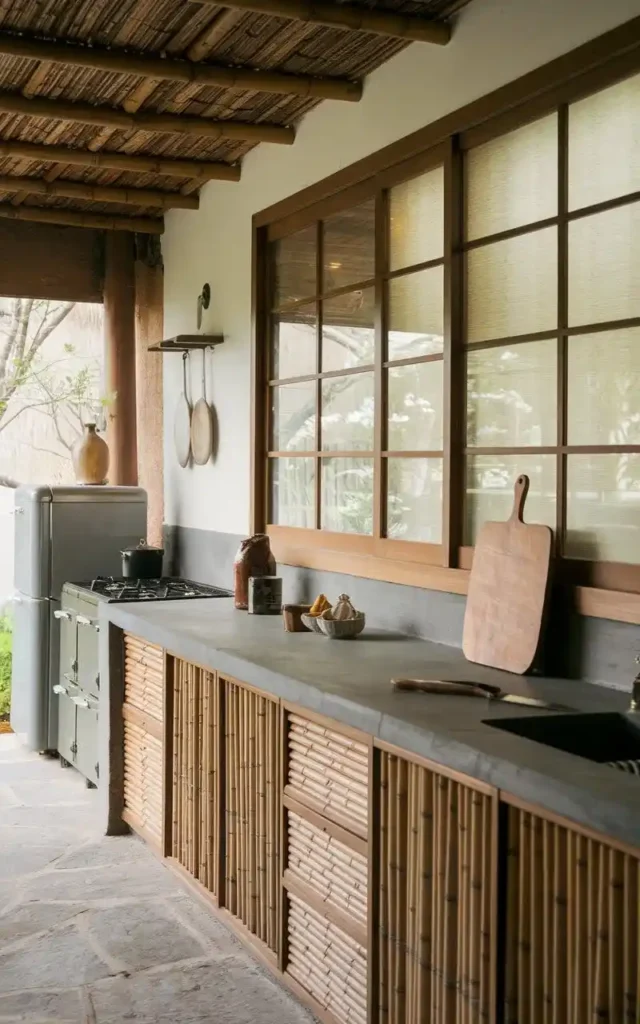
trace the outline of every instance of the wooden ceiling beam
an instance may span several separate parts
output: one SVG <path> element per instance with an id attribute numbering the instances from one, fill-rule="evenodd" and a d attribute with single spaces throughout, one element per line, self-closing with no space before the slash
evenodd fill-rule
<path id="1" fill-rule="evenodd" d="M 0 204 L 0 219 L 59 224 L 59 225 L 121 231 L 129 231 L 148 234 L 162 234 L 164 230 L 164 222 L 162 218 L 157 219 L 134 217 L 112 216 L 79 212 L 65 209 L 58 209 L 22 206 L 17 208 L 7 204 Z"/>
<path id="2" fill-rule="evenodd" d="M 362 97 L 362 83 L 341 78 L 324 78 L 301 74 L 290 74 L 208 64 L 200 64 L 184 59 L 165 58 L 98 47 L 88 47 L 25 37 L 8 33 L 0 33 L 0 53 L 55 64 L 69 65 L 153 79 L 238 90 L 247 90 L 271 93 L 357 102 Z"/>
<path id="3" fill-rule="evenodd" d="M 103 203 L 120 203 L 128 205 L 166 209 L 177 208 L 195 210 L 200 206 L 197 196 L 184 195 L 178 192 L 172 193 L 146 189 L 135 189 L 111 187 L 62 180 L 50 181 L 40 178 L 22 176 L 0 175 L 0 193 L 22 192 L 26 194 L 64 197 Z"/>
<path id="4" fill-rule="evenodd" d="M 426 42 L 445 46 L 451 39 L 451 28 L 448 23 L 427 18 L 417 14 L 408 14 L 364 8 L 357 8 L 346 4 L 317 0 L 194 0 L 199 3 L 212 3 L 219 7 L 221 3 L 230 8 L 240 9 L 257 13 L 341 29 L 360 31 L 413 41 Z"/>
<path id="5" fill-rule="evenodd" d="M 60 163 L 105 170 L 109 169 L 127 173 L 162 175 L 180 178 L 189 178 L 201 182 L 212 180 L 221 180 L 235 182 L 240 181 L 241 169 L 239 164 L 232 165 L 222 163 L 125 154 L 101 151 L 97 152 L 51 145 L 41 145 L 14 140 L 0 140 L 0 158 L 13 158 L 36 162 Z"/>
<path id="6" fill-rule="evenodd" d="M 142 131 L 183 135 L 217 139 L 241 140 L 254 143 L 267 142 L 288 145 L 293 144 L 295 137 L 294 128 L 262 123 L 258 124 L 201 118 L 191 116 L 141 112 L 135 114 L 104 106 L 95 106 L 86 103 L 24 97 L 20 94 L 0 92 L 0 112 L 23 115 L 29 117 L 53 119 L 130 131 Z"/>

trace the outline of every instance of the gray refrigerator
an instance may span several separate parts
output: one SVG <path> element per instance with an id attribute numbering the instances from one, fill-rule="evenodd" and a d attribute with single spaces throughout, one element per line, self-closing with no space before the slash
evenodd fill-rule
<path id="1" fill-rule="evenodd" d="M 121 550 L 133 546 L 146 536 L 147 496 L 143 489 L 132 487 L 27 485 L 16 490 L 14 510 L 15 524 L 14 612 L 11 708 L 10 717 L 12 729 L 24 745 L 34 751 L 57 750 L 57 703 L 52 688 L 59 680 L 59 621 L 54 613 L 59 610 L 61 589 L 65 581 L 88 581 L 98 576 L 121 576 Z"/>

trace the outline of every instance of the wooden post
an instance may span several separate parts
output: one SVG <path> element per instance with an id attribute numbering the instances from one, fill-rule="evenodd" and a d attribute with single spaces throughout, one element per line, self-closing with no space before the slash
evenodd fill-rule
<path id="1" fill-rule="evenodd" d="M 116 396 L 108 410 L 108 427 L 107 438 L 110 450 L 109 482 L 113 485 L 136 485 L 138 481 L 137 462 L 135 326 L 134 235 L 128 232 L 107 232 L 105 240 L 104 320 L 107 393 Z"/>
<path id="2" fill-rule="evenodd" d="M 159 239 L 138 235 L 136 241 L 135 284 L 135 351 L 138 470 L 139 483 L 148 493 L 148 521 L 147 536 L 149 543 L 162 546 L 163 530 L 163 357 L 148 352 L 148 347 L 163 338 L 163 267 Z"/>

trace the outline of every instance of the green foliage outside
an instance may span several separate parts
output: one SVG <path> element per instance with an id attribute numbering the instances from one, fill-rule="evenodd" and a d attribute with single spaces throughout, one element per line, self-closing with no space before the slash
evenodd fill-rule
<path id="1" fill-rule="evenodd" d="M 10 708 L 12 649 L 12 624 L 10 618 L 4 617 L 0 619 L 0 718 L 9 714 Z"/>

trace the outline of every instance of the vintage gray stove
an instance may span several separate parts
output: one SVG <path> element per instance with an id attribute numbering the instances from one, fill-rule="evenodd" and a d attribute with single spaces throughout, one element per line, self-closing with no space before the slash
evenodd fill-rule
<path id="1" fill-rule="evenodd" d="M 99 577 L 91 582 L 67 583 L 62 587 L 61 606 L 54 614 L 60 621 L 60 681 L 52 688 L 58 697 L 58 751 L 63 765 L 72 765 L 85 776 L 89 785 L 97 786 L 99 777 L 98 746 L 98 724 L 100 684 L 98 642 L 99 638 L 98 605 L 99 601 L 114 602 L 159 601 L 231 597 L 230 591 L 178 578 L 138 579 Z"/>

